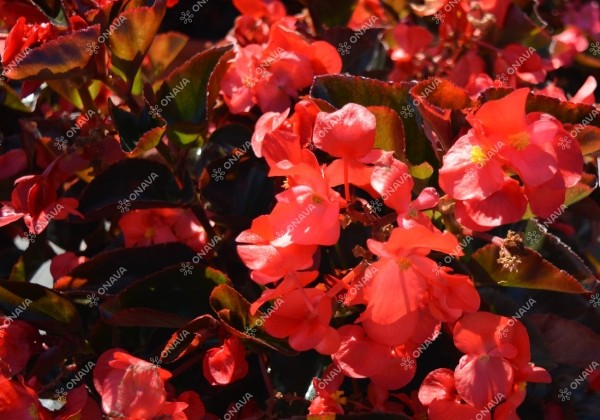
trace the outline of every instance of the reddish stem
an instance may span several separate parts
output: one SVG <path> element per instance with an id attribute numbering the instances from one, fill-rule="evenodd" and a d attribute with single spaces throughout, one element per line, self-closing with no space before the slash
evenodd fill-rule
<path id="1" fill-rule="evenodd" d="M 345 198 L 347 202 L 350 202 L 350 189 L 348 180 L 349 176 L 349 164 L 347 159 L 344 159 L 344 184 Z"/>

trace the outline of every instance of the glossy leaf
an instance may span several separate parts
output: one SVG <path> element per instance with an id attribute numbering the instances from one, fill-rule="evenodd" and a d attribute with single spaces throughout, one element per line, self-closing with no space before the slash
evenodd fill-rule
<path id="1" fill-rule="evenodd" d="M 569 127 L 566 127 L 569 132 L 576 133 L 575 139 L 579 142 L 583 155 L 591 155 L 600 152 L 600 128 L 591 126 L 584 127 L 582 126 L 576 126 L 569 129 Z M 600 110 L 598 114 L 600 116 Z"/>
<path id="2" fill-rule="evenodd" d="M 145 107 L 141 112 L 139 116 L 115 106 L 110 99 L 108 102 L 111 115 L 120 137 L 121 149 L 133 158 L 153 148 L 158 144 L 166 130 L 166 127 L 159 127 L 157 121 L 151 117 Z"/>
<path id="3" fill-rule="evenodd" d="M 406 161 L 406 156 L 405 152 L 406 146 L 405 142 L 403 124 L 397 113 L 388 107 L 378 106 L 372 106 L 367 108 L 375 115 L 377 122 L 376 129 L 377 129 L 374 147 L 388 151 L 393 151 L 400 160 Z"/>
<path id="4" fill-rule="evenodd" d="M 160 76 L 169 66 L 185 46 L 188 41 L 189 37 L 178 32 L 168 32 L 159 34 L 155 36 L 149 49 L 146 55 L 148 64 L 143 64 L 143 68 L 148 79 L 153 80 Z"/>
<path id="5" fill-rule="evenodd" d="M 234 289 L 227 285 L 222 285 L 215 288 L 210 297 L 210 304 L 228 331 L 237 336 L 263 345 L 280 352 L 291 355 L 296 353 L 285 341 L 273 338 L 264 331 L 262 318 L 260 317 L 265 315 L 259 311 L 254 315 L 250 315 L 250 303 Z M 248 332 L 253 331 L 254 336 Z"/>
<path id="6" fill-rule="evenodd" d="M 166 10 L 165 0 L 155 0 L 153 6 L 129 9 L 115 18 L 103 33 L 107 33 L 111 52 L 111 69 L 126 81 L 131 83 L 160 26 Z"/>
<path id="7" fill-rule="evenodd" d="M 49 41 L 36 48 L 32 48 L 30 52 L 26 54 L 16 64 L 7 66 L 5 74 L 9 79 L 20 80 L 30 79 L 41 80 L 48 80 L 72 77 L 84 73 L 86 65 L 94 55 L 89 53 L 86 48 L 96 42 L 100 34 L 100 25 L 93 25 Z"/>
<path id="8" fill-rule="evenodd" d="M 473 253 L 469 262 L 474 272 L 476 279 L 482 279 L 490 280 L 502 286 L 547 290 L 568 293 L 584 293 L 588 292 L 575 278 L 566 272 L 559 269 L 546 260 L 538 253 L 526 247 L 520 256 L 521 262 L 518 266 L 518 271 L 510 271 L 497 262 L 500 248 L 494 244 L 489 244 Z"/>
<path id="9" fill-rule="evenodd" d="M 529 247 L 540 253 L 541 256 L 557 267 L 567 272 L 572 276 L 587 290 L 594 290 L 598 283 L 592 271 L 588 268 L 583 260 L 566 244 L 559 238 L 551 233 L 547 232 L 547 228 L 534 220 L 528 221 L 524 240 L 524 244 Z"/>
<path id="10" fill-rule="evenodd" d="M 210 307 L 208 303 L 208 298 L 215 286 L 229 282 L 226 276 L 214 276 L 212 268 L 199 264 L 193 265 L 192 274 L 186 274 L 180 270 L 182 265 L 178 264 L 143 278 L 128 287 L 119 294 L 114 302 L 108 302 L 103 308 L 108 317 L 118 314 L 120 310 L 135 308 L 147 308 L 175 315 L 189 320 L 210 312 Z"/>
<path id="11" fill-rule="evenodd" d="M 575 321 L 562 318 L 553 314 L 533 314 L 529 318 L 543 334 L 546 345 L 552 358 L 558 363 L 576 366 L 580 368 L 586 368 L 594 362 L 598 363 L 598 349 L 600 349 L 600 335 L 596 334 L 593 330 Z"/>
<path id="12" fill-rule="evenodd" d="M 205 122 L 207 117 L 208 87 L 210 77 L 222 56 L 231 49 L 230 45 L 211 49 L 200 53 L 191 58 L 184 64 L 173 71 L 161 85 L 156 93 L 156 103 L 163 109 L 161 113 L 169 124 L 175 122 L 199 125 Z M 184 139 L 171 130 L 170 135 L 175 133 L 175 137 L 181 143 L 186 144 Z"/>
<path id="13" fill-rule="evenodd" d="M 18 318 L 25 321 L 29 321 L 40 328 L 49 332 L 62 332 L 67 331 L 76 332 L 80 327 L 80 319 L 75 307 L 69 300 L 57 293 L 45 287 L 36 284 L 21 282 L 5 281 L 0 284 L 0 308 L 4 314 L 9 315 L 18 313 Z M 31 303 L 26 302 L 27 298 Z"/>
<path id="14" fill-rule="evenodd" d="M 2 83 L 0 86 L 0 104 L 6 107 L 14 110 L 29 113 L 33 111 L 27 107 L 21 100 L 16 92 L 6 83 Z"/>
<path id="15" fill-rule="evenodd" d="M 171 363 L 176 361 L 198 348 L 208 339 L 218 335 L 220 323 L 210 315 L 201 315 L 188 323 L 173 333 L 161 352 L 161 359 L 166 363 Z"/>
<path id="16" fill-rule="evenodd" d="M 67 275 L 57 281 L 54 289 L 63 290 L 80 290 L 98 293 L 98 289 L 108 282 L 111 286 L 105 293 L 109 295 L 115 294 L 137 279 L 150 275 L 161 270 L 165 267 L 189 261 L 195 256 L 194 252 L 184 244 L 178 243 L 168 243 L 141 247 L 128 248 L 106 251 L 79 265 Z"/>
<path id="17" fill-rule="evenodd" d="M 449 81 L 437 78 L 432 78 L 421 81 L 409 90 L 413 100 L 412 105 L 417 108 L 422 116 L 425 123 L 429 125 L 436 134 L 443 150 L 448 150 L 452 145 L 452 140 L 454 137 L 452 122 L 452 111 L 462 110 L 472 106 L 471 100 L 467 92 L 463 89 L 456 86 Z"/>
<path id="18" fill-rule="evenodd" d="M 169 168 L 157 162 L 140 159 L 125 159 L 111 166 L 105 171 L 96 177 L 92 181 L 83 192 L 79 204 L 79 211 L 89 219 L 101 218 L 107 215 L 122 214 L 118 208 L 120 201 L 128 200 L 131 209 L 142 208 L 171 207 L 179 206 L 190 201 L 192 196 L 192 189 L 188 181 L 182 187 Z"/>

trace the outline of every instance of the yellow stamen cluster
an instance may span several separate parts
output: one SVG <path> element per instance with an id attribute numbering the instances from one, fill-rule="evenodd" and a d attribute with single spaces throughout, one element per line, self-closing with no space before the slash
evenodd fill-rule
<path id="1" fill-rule="evenodd" d="M 519 151 L 524 150 L 531 142 L 531 138 L 528 132 L 523 131 L 519 133 L 511 135 L 508 138 L 510 145 L 514 148 Z"/>

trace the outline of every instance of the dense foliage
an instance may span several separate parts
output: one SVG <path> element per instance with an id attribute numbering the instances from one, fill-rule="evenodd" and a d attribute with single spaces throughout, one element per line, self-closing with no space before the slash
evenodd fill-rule
<path id="1" fill-rule="evenodd" d="M 0 0 L 2 71 L 0 78 L 0 339 L 0 419 L 208 419 L 376 417 L 424 419 L 600 419 L 600 195 L 597 186 L 600 146 L 600 109 L 596 101 L 600 74 L 600 5 L 597 1 L 461 0 L 297 0 L 156 0 L 152 3 L 139 0 Z"/>

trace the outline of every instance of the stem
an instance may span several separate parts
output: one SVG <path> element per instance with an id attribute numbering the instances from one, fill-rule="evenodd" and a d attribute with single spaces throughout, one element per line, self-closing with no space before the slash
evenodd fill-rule
<path id="1" fill-rule="evenodd" d="M 270 417 L 272 416 L 275 405 L 275 389 L 274 389 L 263 358 L 267 355 L 259 354 L 258 356 L 261 373 L 268 393 L 270 397 L 267 402 L 268 406 L 267 411 Z"/>
<path id="2" fill-rule="evenodd" d="M 83 107 L 83 111 L 93 111 L 95 114 L 98 111 L 92 98 L 89 91 L 88 87 L 84 86 L 80 86 L 77 90 L 82 101 Z"/>
<path id="3" fill-rule="evenodd" d="M 193 365 L 200 361 L 204 357 L 204 353 L 199 353 L 192 358 L 187 361 L 172 371 L 172 377 L 175 378 L 188 368 Z"/>
<path id="4" fill-rule="evenodd" d="M 348 203 L 350 200 L 350 189 L 348 180 L 349 176 L 349 164 L 347 159 L 344 159 L 344 184 L 345 198 Z"/>
<path id="5" fill-rule="evenodd" d="M 204 210 L 200 204 L 200 198 L 198 195 L 197 199 L 197 203 L 192 206 L 191 209 L 195 216 L 197 217 L 210 239 L 208 242 L 213 243 L 217 243 L 212 241 L 219 237 L 210 223 L 209 219 Z"/>

